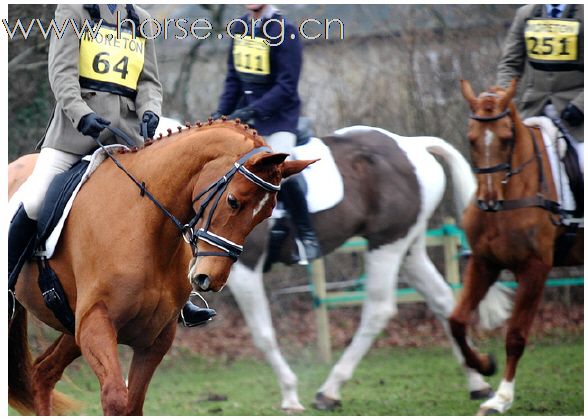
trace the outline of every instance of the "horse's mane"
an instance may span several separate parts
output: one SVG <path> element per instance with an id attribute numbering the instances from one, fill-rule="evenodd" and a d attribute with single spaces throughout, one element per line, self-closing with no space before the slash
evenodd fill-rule
<path id="1" fill-rule="evenodd" d="M 224 116 L 216 120 L 209 118 L 207 122 L 198 121 L 193 123 L 185 122 L 184 126 L 178 125 L 177 132 L 168 127 L 166 136 L 161 133 L 155 138 L 146 140 L 143 148 L 135 147 L 128 150 L 123 149 L 117 152 L 122 154 L 131 152 L 136 153 L 156 143 L 172 138 L 177 138 L 181 136 L 188 135 L 196 131 L 201 132 L 209 130 L 213 128 L 225 128 L 230 129 L 244 135 L 244 140 L 252 140 L 255 148 L 266 145 L 262 137 L 258 134 L 256 130 L 243 123 L 239 119 L 233 120 L 229 120 Z"/>

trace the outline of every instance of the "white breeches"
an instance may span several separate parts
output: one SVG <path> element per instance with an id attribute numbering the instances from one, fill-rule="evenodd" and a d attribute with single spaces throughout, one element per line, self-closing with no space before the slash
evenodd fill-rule
<path id="1" fill-rule="evenodd" d="M 296 134 L 284 131 L 280 131 L 275 133 L 268 136 L 264 136 L 266 143 L 272 148 L 274 152 L 285 153 L 291 154 L 288 158 L 290 160 L 296 144 Z"/>
<path id="2" fill-rule="evenodd" d="M 50 184 L 57 175 L 66 171 L 82 158 L 80 156 L 50 148 L 43 148 L 40 153 L 32 174 L 23 184 L 18 191 L 18 197 L 23 204 L 28 217 L 34 220 L 38 219 L 39 213 L 47 191 Z"/>

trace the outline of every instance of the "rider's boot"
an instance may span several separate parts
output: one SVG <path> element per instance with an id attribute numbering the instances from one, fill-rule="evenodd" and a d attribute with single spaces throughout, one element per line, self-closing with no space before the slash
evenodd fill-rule
<path id="1" fill-rule="evenodd" d="M 179 318 L 179 322 L 183 323 L 184 327 L 191 327 L 203 325 L 205 324 L 215 316 L 216 316 L 216 311 L 212 309 L 208 308 L 201 308 L 197 306 L 190 301 L 188 301 L 181 310 Z"/>
<path id="2" fill-rule="evenodd" d="M 15 306 L 14 290 L 18 276 L 26 260 L 31 257 L 34 247 L 36 238 L 37 222 L 29 218 L 22 204 L 21 204 L 15 214 L 10 224 L 8 235 L 8 299 L 9 303 L 8 312 L 10 320 L 14 314 Z"/>
<path id="3" fill-rule="evenodd" d="M 278 261 L 280 257 L 280 253 L 283 244 L 289 233 L 289 217 L 284 217 L 276 220 L 275 225 L 271 229 L 267 249 L 267 255 L 264 262 L 263 271 L 265 273 L 270 271 L 272 264 Z"/>
<path id="4" fill-rule="evenodd" d="M 322 256 L 321 253 L 320 245 L 311 221 L 309 213 L 301 177 L 298 175 L 291 177 L 282 183 L 282 188 L 280 192 L 280 196 L 295 225 L 298 238 L 302 244 L 301 254 L 299 264 L 305 264 Z"/>

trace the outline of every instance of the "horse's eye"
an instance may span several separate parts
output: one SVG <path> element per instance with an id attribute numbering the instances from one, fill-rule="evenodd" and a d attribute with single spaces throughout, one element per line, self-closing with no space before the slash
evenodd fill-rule
<path id="1" fill-rule="evenodd" d="M 228 194 L 227 201 L 228 205 L 233 209 L 238 209 L 239 207 L 239 202 L 232 194 Z"/>

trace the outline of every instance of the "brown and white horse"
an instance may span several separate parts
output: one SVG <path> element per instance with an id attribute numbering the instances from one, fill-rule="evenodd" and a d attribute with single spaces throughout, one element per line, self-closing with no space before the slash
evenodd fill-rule
<path id="1" fill-rule="evenodd" d="M 565 231 L 565 227 L 558 225 L 558 198 L 541 130 L 524 125 L 512 100 L 516 89 L 516 80 L 505 90 L 494 87 L 476 97 L 468 81 L 461 81 L 461 91 L 471 109 L 468 131 L 472 160 L 478 183 L 475 201 L 466 208 L 462 223 L 472 250 L 464 275 L 464 288 L 457 305 L 450 317 L 451 330 L 461 349 L 467 365 L 485 375 L 493 374 L 496 368 L 492 357 L 478 354 L 468 343 L 466 331 L 471 312 L 476 308 L 503 268 L 512 271 L 518 283 L 513 310 L 506 337 L 506 367 L 502 381 L 495 395 L 481 405 L 480 414 L 503 413 L 512 405 L 517 364 L 523 354 L 533 319 L 537 311 L 548 274 L 555 262 L 559 265 L 583 265 L 583 228 L 579 230 L 575 240 L 561 260 L 554 260 L 556 241 Z"/>
<path id="2" fill-rule="evenodd" d="M 210 121 L 205 125 L 183 130 L 136 152 L 115 155 L 119 162 L 137 179 L 145 184 L 148 193 L 143 193 L 110 159 L 104 162 L 80 189 L 65 225 L 60 241 L 50 265 L 58 275 L 75 315 L 75 334 L 70 334 L 45 305 L 37 284 L 38 270 L 33 262 L 25 265 L 16 286 L 17 306 L 16 314 L 9 326 L 9 401 L 18 411 L 49 415 L 69 406 L 61 395 L 53 391 L 65 368 L 81 354 L 99 378 L 104 415 L 142 414 L 144 399 L 151 378 L 174 339 L 179 311 L 188 299 L 193 286 L 204 291 L 221 291 L 249 231 L 272 213 L 281 180 L 304 169 L 312 161 L 285 161 L 286 154 L 272 152 L 255 132 L 233 121 Z M 51 347 L 33 363 L 27 341 L 27 312 L 63 333 Z M 35 161 L 34 157 L 24 157 L 9 166 L 10 196 L 31 172 Z M 127 385 L 123 378 L 117 352 L 117 344 L 129 345 L 134 352 Z M 147 197 L 150 193 L 159 204 L 159 208 Z"/>

